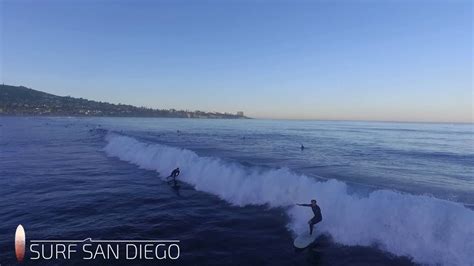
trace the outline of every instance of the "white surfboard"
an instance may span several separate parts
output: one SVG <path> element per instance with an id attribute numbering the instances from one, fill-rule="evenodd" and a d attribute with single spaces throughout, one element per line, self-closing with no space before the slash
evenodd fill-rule
<path id="1" fill-rule="evenodd" d="M 309 235 L 309 233 L 305 233 L 303 234 L 298 236 L 294 241 L 294 246 L 297 248 L 302 249 L 307 247 L 314 242 L 317 237 L 315 233 L 312 234 L 314 235 Z"/>

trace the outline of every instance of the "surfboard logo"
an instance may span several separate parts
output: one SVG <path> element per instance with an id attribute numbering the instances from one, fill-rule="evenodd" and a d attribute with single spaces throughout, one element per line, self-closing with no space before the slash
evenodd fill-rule
<path id="1" fill-rule="evenodd" d="M 25 231 L 22 225 L 20 224 L 19 224 L 16 230 L 15 237 L 15 250 L 17 261 L 21 263 L 22 262 L 23 262 L 25 254 L 25 246 L 26 240 Z"/>
<path id="2" fill-rule="evenodd" d="M 28 239 L 29 244 L 28 249 L 29 253 L 28 260 L 49 260 L 54 259 L 75 260 L 79 259 L 88 260 L 117 260 L 121 259 L 130 260 L 177 260 L 180 256 L 180 240 L 174 239 L 161 239 L 117 240 L 113 239 L 103 240 L 95 240 L 90 237 L 85 239 Z M 16 228 L 15 237 L 15 253 L 18 263 L 24 262 L 26 253 L 26 235 L 23 227 L 20 223 Z"/>

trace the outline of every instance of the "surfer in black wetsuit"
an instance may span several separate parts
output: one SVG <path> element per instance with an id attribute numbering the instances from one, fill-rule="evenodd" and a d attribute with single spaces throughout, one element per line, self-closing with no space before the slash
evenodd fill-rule
<path id="1" fill-rule="evenodd" d="M 174 182 L 174 186 L 178 185 L 177 184 L 176 177 L 179 176 L 180 172 L 180 171 L 179 167 L 175 169 L 171 172 L 170 176 L 167 177 L 168 180 L 171 176 L 172 177 Z"/>
<path id="2" fill-rule="evenodd" d="M 312 235 L 313 230 L 313 226 L 321 221 L 322 221 L 322 216 L 320 207 L 317 204 L 316 200 L 312 199 L 314 200 L 311 200 L 311 204 L 296 204 L 299 206 L 311 207 L 314 214 L 314 217 L 309 220 L 308 222 L 310 230 L 310 235 Z"/>

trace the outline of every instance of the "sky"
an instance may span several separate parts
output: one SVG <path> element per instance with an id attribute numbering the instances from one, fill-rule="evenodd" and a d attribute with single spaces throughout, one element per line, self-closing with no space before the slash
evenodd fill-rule
<path id="1" fill-rule="evenodd" d="M 157 108 L 230 112 L 244 111 L 246 115 L 256 118 L 409 121 L 436 122 L 473 122 L 473 1 L 454 0 L 412 1 L 404 0 L 358 1 L 243 1 L 229 0 L 219 1 L 69 0 L 0 0 L 0 81 L 10 85 L 20 85 L 59 95 Z"/>

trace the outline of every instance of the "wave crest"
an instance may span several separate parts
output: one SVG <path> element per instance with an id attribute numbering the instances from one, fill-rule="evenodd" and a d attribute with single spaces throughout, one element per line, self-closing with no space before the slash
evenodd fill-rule
<path id="1" fill-rule="evenodd" d="M 285 207 L 290 218 L 287 228 L 297 235 L 307 231 L 307 222 L 311 217 L 308 208 L 295 207 L 294 203 L 307 202 L 313 198 L 317 199 L 323 213 L 323 221 L 316 226 L 316 231 L 329 234 L 335 242 L 345 245 L 360 245 L 364 246 L 375 245 L 384 250 L 399 256 L 407 256 L 420 263 L 455 265 L 474 265 L 474 221 L 474 212 L 461 204 L 426 196 L 412 195 L 386 190 L 375 191 L 364 197 L 348 193 L 346 183 L 335 180 L 320 182 L 306 176 L 297 174 L 286 168 L 267 170 L 246 167 L 211 157 L 201 157 L 189 150 L 176 148 L 158 144 L 147 144 L 132 138 L 111 133 L 106 136 L 107 144 L 104 150 L 107 154 L 149 170 L 155 170 L 161 173 L 168 173 L 178 165 L 182 170 L 180 180 L 192 185 L 198 190 L 216 195 L 230 203 L 238 206 L 253 205 L 267 205 L 271 207 Z"/>

